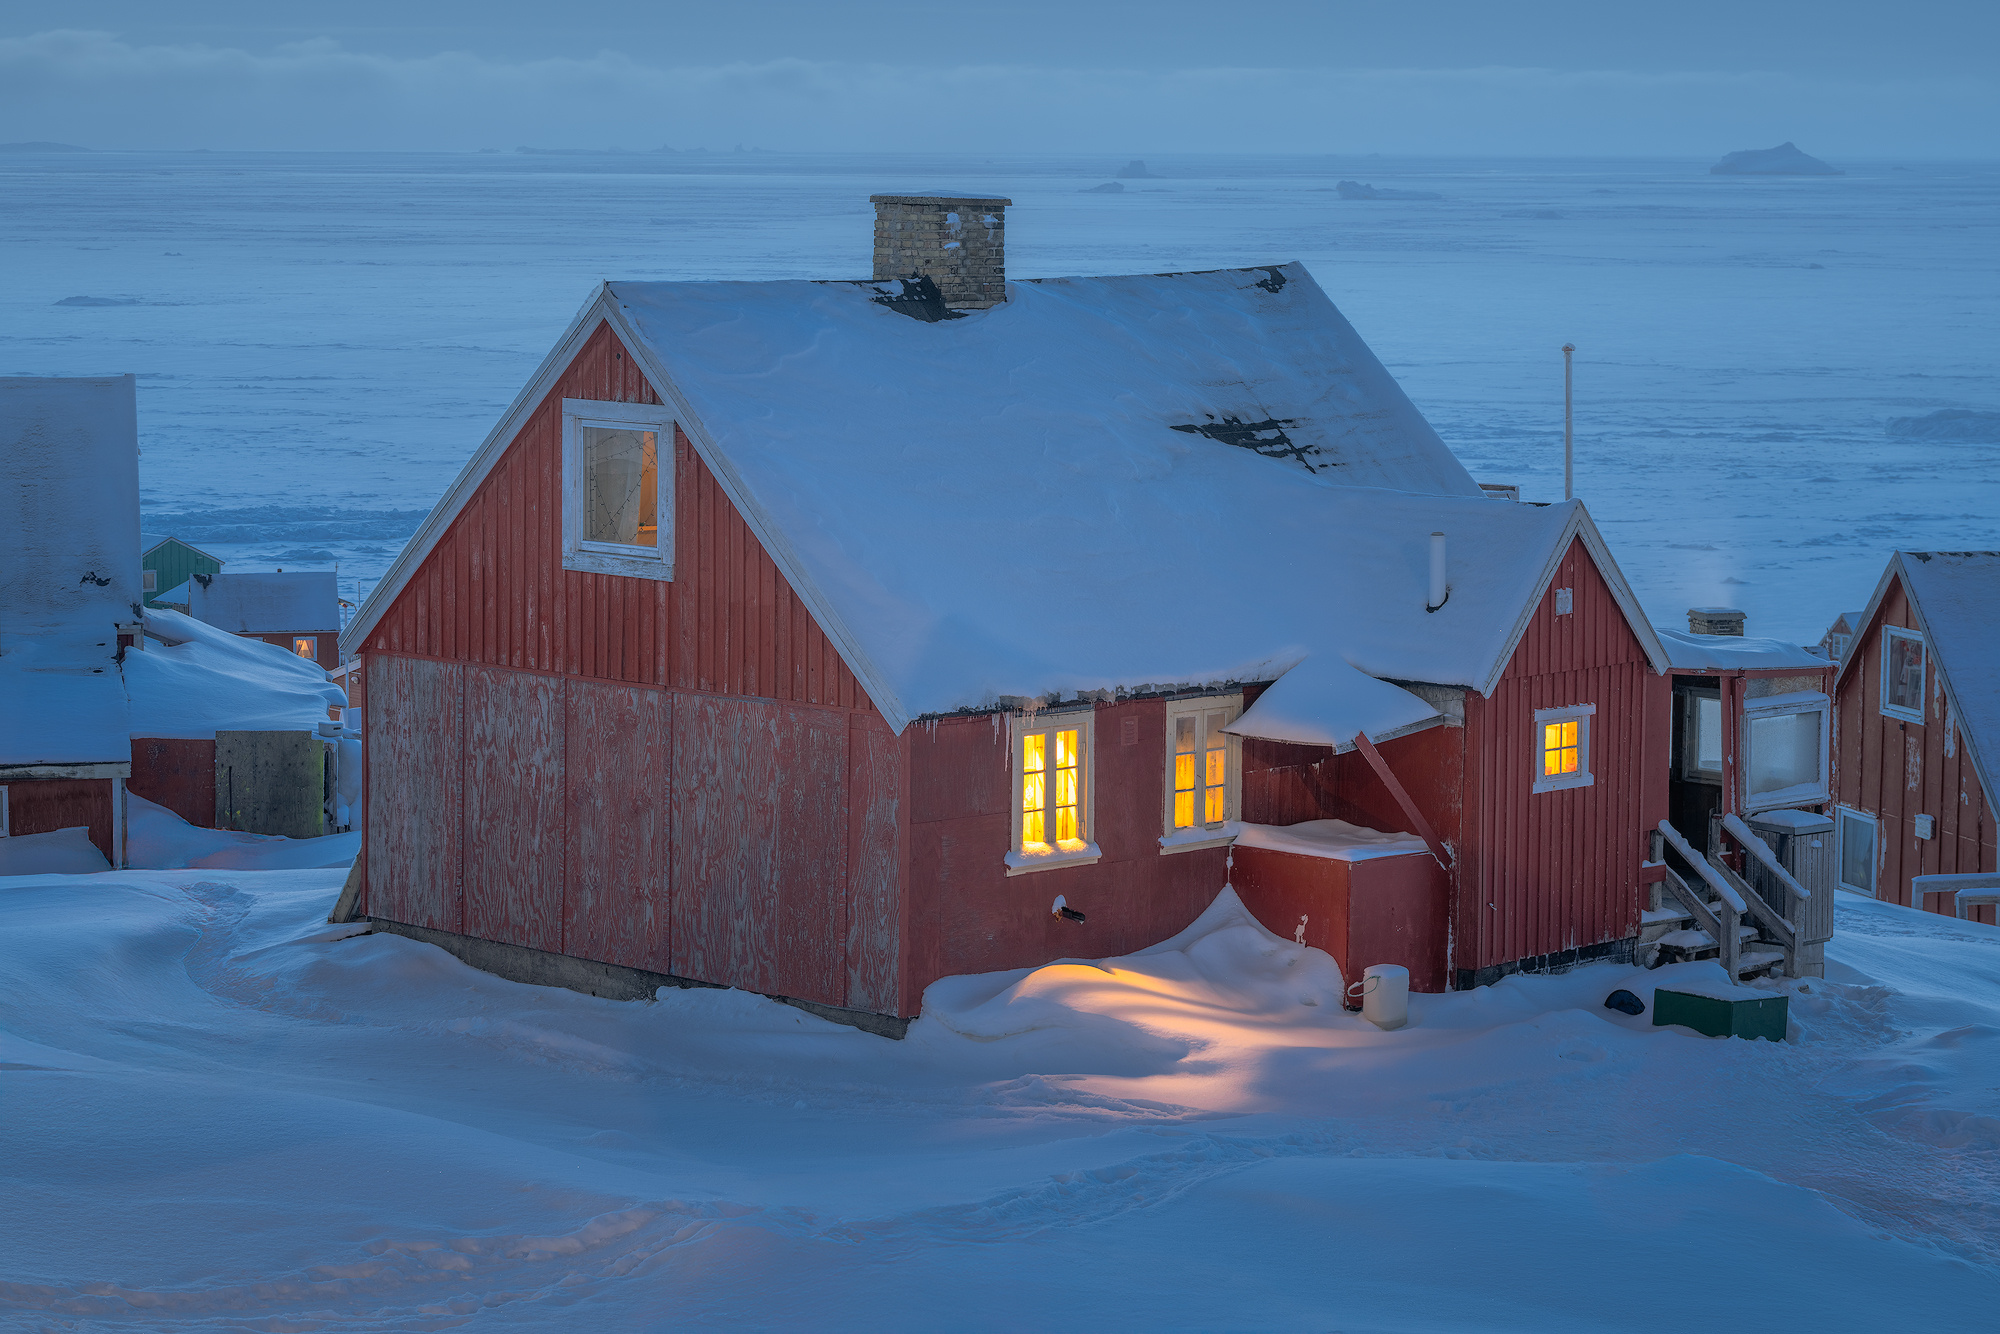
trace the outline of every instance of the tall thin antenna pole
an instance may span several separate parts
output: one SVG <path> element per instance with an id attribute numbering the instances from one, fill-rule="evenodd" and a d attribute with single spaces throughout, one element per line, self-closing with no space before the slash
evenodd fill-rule
<path id="1" fill-rule="evenodd" d="M 1564 462 L 1565 496 L 1566 501 L 1574 498 L 1573 473 L 1573 395 L 1572 355 L 1575 350 L 1574 345 L 1566 343 L 1561 349 L 1565 360 L 1564 435 Z"/>

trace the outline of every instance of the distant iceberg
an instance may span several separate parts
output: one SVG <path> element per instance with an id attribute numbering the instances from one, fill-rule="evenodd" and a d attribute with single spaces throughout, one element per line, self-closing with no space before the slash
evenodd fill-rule
<path id="1" fill-rule="evenodd" d="M 1899 438 L 1970 442 L 2000 442 L 2000 412 L 1957 409 L 1944 409 L 1923 416 L 1894 418 L 1888 421 L 1886 431 L 1889 436 Z"/>
<path id="2" fill-rule="evenodd" d="M 1087 188 L 1079 192 L 1088 193 L 1103 193 L 1107 194 L 1124 193 L 1125 187 L 1117 181 L 1113 181 L 1093 187 Z"/>
<path id="3" fill-rule="evenodd" d="M 1149 170 L 1144 160 L 1133 159 L 1115 174 L 1119 179 L 1164 179 Z"/>
<path id="4" fill-rule="evenodd" d="M 1710 174 L 1727 175 L 1841 175 L 1846 173 L 1799 150 L 1796 145 L 1788 141 L 1776 147 L 1762 150 L 1745 150 L 1730 153 L 1710 169 Z"/>
<path id="5" fill-rule="evenodd" d="M 1432 192 L 1378 189 L 1372 185 L 1343 179 L 1335 187 L 1344 200 L 1423 200 L 1432 201 L 1441 200 L 1444 196 Z"/>

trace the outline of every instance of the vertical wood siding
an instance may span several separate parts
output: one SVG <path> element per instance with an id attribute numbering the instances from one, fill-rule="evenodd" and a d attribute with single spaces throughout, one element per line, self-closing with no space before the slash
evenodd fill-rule
<path id="1" fill-rule="evenodd" d="M 669 973 L 676 972 L 668 930 L 667 769 L 671 753 L 671 694 L 662 691 L 579 680 L 567 681 L 566 743 L 567 825 L 563 952 L 584 958 Z"/>
<path id="2" fill-rule="evenodd" d="M 842 660 L 704 464 L 677 431 L 673 449 L 675 488 L 675 578 L 669 582 L 569 571 L 561 566 L 561 405 L 564 398 L 657 404 L 658 398 L 608 326 L 601 325 L 528 421 L 363 645 L 363 651 L 423 656 L 598 679 L 859 709 L 873 708 Z"/>
<path id="3" fill-rule="evenodd" d="M 877 714 L 856 712 L 849 714 L 847 803 L 847 1003 L 850 1007 L 898 1014 L 897 963 L 901 953 L 901 922 L 904 892 L 899 838 L 883 836 L 900 828 L 902 807 L 902 768 L 900 743 Z"/>
<path id="4" fill-rule="evenodd" d="M 478 937 L 550 952 L 563 951 L 565 744 L 561 678 L 474 666 L 465 671 L 464 933 Z"/>
<path id="5" fill-rule="evenodd" d="M 1635 936 L 1640 908 L 1639 866 L 1647 850 L 1646 831 L 1666 815 L 1670 686 L 1652 668 L 1585 547 L 1573 542 L 1491 698 L 1467 696 L 1465 809 L 1453 934 L 1453 969 L 1471 970 Z M 1579 704 L 1595 704 L 1590 733 L 1591 786 L 1534 794 L 1535 710 Z M 1558 616 L 1554 608 L 1555 590 L 1573 589 L 1573 612 Z"/>
<path id="6" fill-rule="evenodd" d="M 146 737 L 132 739 L 132 772 L 127 791 L 172 810 L 193 825 L 212 828 L 215 817 L 215 740 Z"/>
<path id="7" fill-rule="evenodd" d="M 1994 819 L 1979 778 L 1951 719 L 1936 658 L 1927 658 L 1926 697 L 1922 724 L 1888 717 L 1880 710 L 1883 625 L 1917 630 L 1917 618 L 1899 578 L 1887 590 L 1874 620 L 1860 631 L 1853 647 L 1853 662 L 1836 691 L 1833 789 L 1837 803 L 1875 816 L 1878 821 L 1877 896 L 1887 901 L 1950 913 L 1949 900 L 1939 895 L 1928 904 L 1913 899 L 1911 881 L 1915 875 L 1987 873 L 2000 867 Z M 1936 822 L 1933 839 L 1916 838 L 1914 816 L 1930 813 Z M 1994 908 L 1985 905 L 1972 911 L 1976 920 L 1995 922 Z"/>
<path id="8" fill-rule="evenodd" d="M 671 927 L 675 957 L 686 976 L 728 980 L 748 989 L 843 1006 L 847 998 L 846 902 L 848 725 L 844 714 L 830 710 L 787 710 L 765 701 L 685 694 L 675 701 Z"/>
<path id="9" fill-rule="evenodd" d="M 67 828 L 87 827 L 90 841 L 110 860 L 113 850 L 112 830 L 114 809 L 113 779 L 44 779 L 6 781 L 9 801 L 9 827 L 14 835 L 51 832 Z M 213 798 L 211 789 L 209 814 L 212 822 Z"/>
<path id="10" fill-rule="evenodd" d="M 367 912 L 392 920 L 454 932 L 463 931 L 463 804 L 466 748 L 463 726 L 464 670 L 458 665 L 384 655 L 370 661 L 372 697 L 366 720 Z"/>

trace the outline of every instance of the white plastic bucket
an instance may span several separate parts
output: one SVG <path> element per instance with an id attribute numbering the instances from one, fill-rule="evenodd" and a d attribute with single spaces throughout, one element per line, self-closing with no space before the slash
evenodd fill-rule
<path id="1" fill-rule="evenodd" d="M 1352 997 L 1359 997 L 1362 1017 L 1383 1030 L 1399 1029 L 1408 1022 L 1409 978 L 1407 968 L 1397 965 L 1372 965 L 1365 969 L 1362 979 L 1348 987 L 1349 1004 L 1353 1004 Z"/>

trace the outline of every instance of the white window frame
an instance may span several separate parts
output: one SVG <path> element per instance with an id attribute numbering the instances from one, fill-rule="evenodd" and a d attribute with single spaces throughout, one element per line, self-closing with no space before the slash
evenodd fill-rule
<path id="1" fill-rule="evenodd" d="M 1592 720 L 1596 711 L 1594 703 L 1535 710 L 1531 754 L 1532 792 L 1536 794 L 1594 786 L 1591 738 Z M 1548 723 L 1578 721 L 1578 772 L 1566 775 L 1548 776 L 1543 775 L 1543 727 Z"/>
<path id="2" fill-rule="evenodd" d="M 678 436 L 672 412 L 666 406 L 618 402 L 564 399 L 562 407 L 562 495 L 563 569 L 666 581 L 674 578 L 674 483 Z M 656 433 L 656 506 L 657 546 L 649 547 L 586 541 L 584 457 L 579 438 L 580 427 L 600 427 L 619 430 L 645 429 Z"/>
<path id="3" fill-rule="evenodd" d="M 158 570 L 150 568 L 142 569 L 142 592 L 147 595 L 158 593 Z"/>
<path id="4" fill-rule="evenodd" d="M 292 650 L 294 655 L 310 661 L 316 661 L 318 635 L 292 635 Z M 298 645 L 302 642 L 310 643 L 312 651 L 309 655 L 298 652 Z"/>
<path id="5" fill-rule="evenodd" d="M 1836 806 L 1834 841 L 1834 865 L 1836 884 L 1841 888 L 1870 897 L 1878 897 L 1874 881 L 1879 878 L 1882 856 L 1880 821 L 1877 817 L 1847 806 Z M 1874 863 L 1870 868 L 1871 884 L 1865 887 L 1851 884 L 1843 878 L 1845 863 L 1845 823 L 1849 820 L 1865 823 L 1870 827 Z"/>
<path id="6" fill-rule="evenodd" d="M 1241 792 L 1241 738 L 1226 733 L 1225 756 L 1225 809 L 1223 821 L 1199 823 L 1187 829 L 1176 829 L 1173 822 L 1176 719 L 1189 715 L 1200 715 L 1219 709 L 1226 711 L 1225 728 L 1242 715 L 1244 704 L 1242 693 L 1226 695 L 1190 697 L 1168 701 L 1163 746 L 1162 836 L 1159 841 L 1162 855 L 1230 844 L 1239 832 Z"/>
<path id="7" fill-rule="evenodd" d="M 1879 685 L 1879 711 L 1885 716 L 1920 724 L 1925 721 L 1923 703 L 1928 685 L 1928 645 L 1920 632 L 1899 627 L 1883 626 L 1881 656 L 1881 677 Z M 1892 646 L 1895 639 L 1915 640 L 1922 655 L 1922 669 L 1918 685 L 1918 704 L 1915 709 L 1889 703 L 1890 669 Z"/>
<path id="8" fill-rule="evenodd" d="M 1746 701 L 1743 713 L 1738 771 L 1743 790 L 1743 810 L 1747 813 L 1774 808 L 1822 803 L 1830 800 L 1830 731 L 1831 699 L 1822 692 L 1795 692 L 1763 697 Z M 1753 721 L 1759 717 L 1803 714 L 1816 711 L 1820 718 L 1819 755 L 1819 778 L 1814 782 L 1758 794 L 1748 791 L 1752 771 Z"/>
<path id="9" fill-rule="evenodd" d="M 1094 727 L 1095 707 L 1037 711 L 1009 715 L 1010 787 L 1010 844 L 1005 860 L 1008 876 L 1096 863 L 1103 856 L 1095 837 L 1095 751 Z M 1078 803 L 1083 849 L 1037 853 L 1022 852 L 1024 783 L 1023 738 L 1038 733 L 1053 733 L 1066 730 L 1078 731 L 1080 793 Z M 1054 746 L 1049 745 L 1047 753 L 1053 766 Z"/>
<path id="10" fill-rule="evenodd" d="M 1682 692 L 1684 703 L 1681 744 L 1682 762 L 1679 776 L 1682 780 L 1719 784 L 1724 781 L 1725 757 L 1719 756 L 1717 768 L 1712 772 L 1699 766 L 1699 701 L 1705 700 L 1713 702 L 1717 710 L 1719 730 L 1723 709 L 1722 693 L 1719 688 L 1691 687 Z"/>

